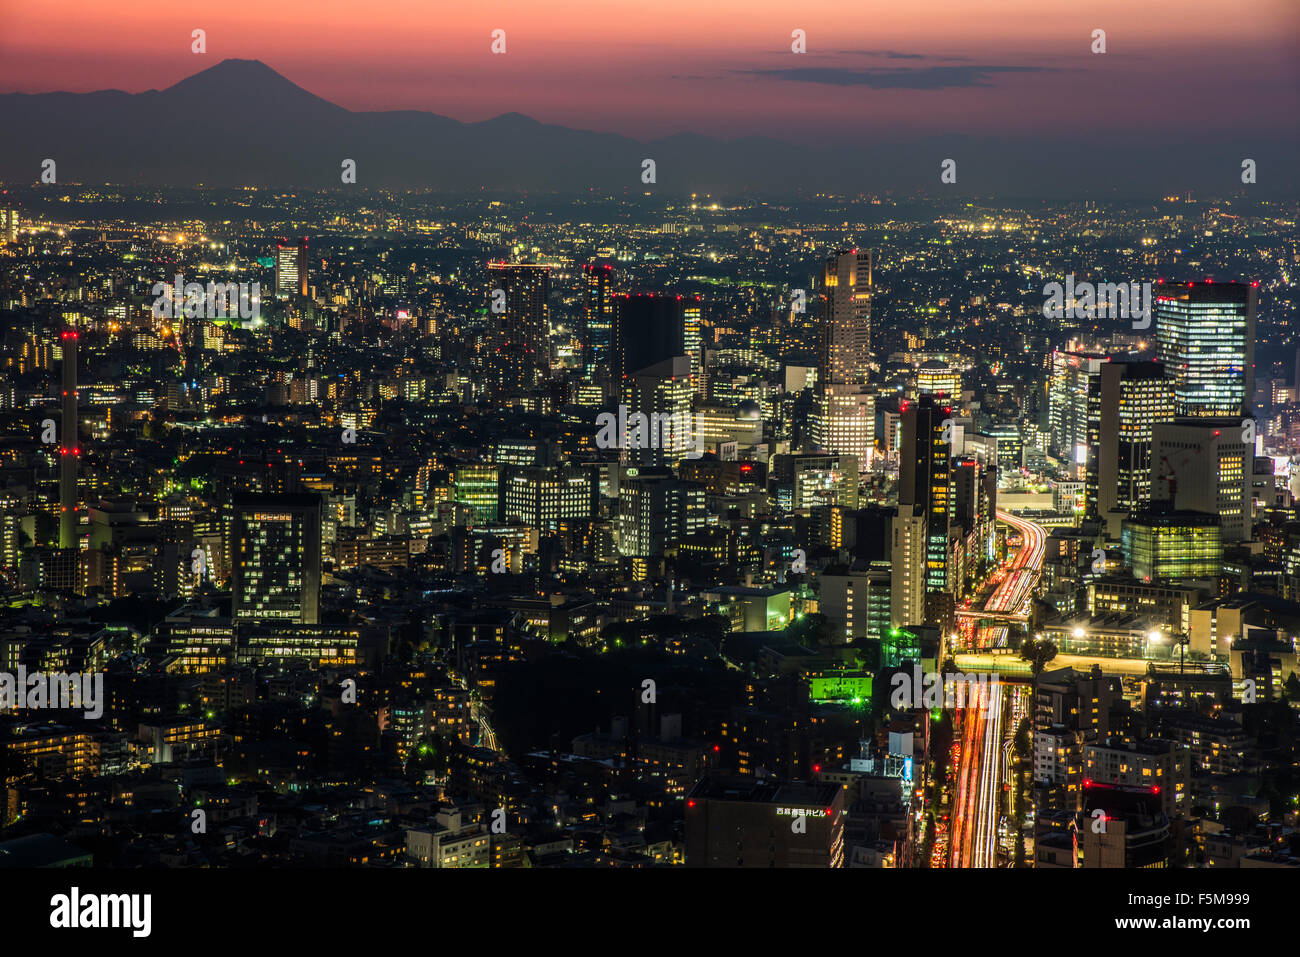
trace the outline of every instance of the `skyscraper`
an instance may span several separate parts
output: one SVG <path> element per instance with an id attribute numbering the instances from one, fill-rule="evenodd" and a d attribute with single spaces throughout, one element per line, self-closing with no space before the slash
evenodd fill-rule
<path id="1" fill-rule="evenodd" d="M 16 209 L 7 204 L 0 206 L 0 245 L 17 242 L 17 235 L 18 215 Z"/>
<path id="2" fill-rule="evenodd" d="M 1236 417 L 1217 419 L 1187 417 L 1154 424 L 1151 468 L 1152 500 L 1167 502 L 1176 510 L 1200 512 L 1218 516 L 1223 543 L 1249 541 L 1252 532 L 1250 507 L 1254 446 L 1243 434 L 1242 420 Z"/>
<path id="3" fill-rule="evenodd" d="M 77 368 L 79 333 L 75 328 L 63 331 L 61 335 L 62 363 L 61 429 L 59 434 L 60 472 L 60 511 L 59 540 L 61 549 L 76 549 L 78 545 L 77 490 L 77 475 L 79 458 L 81 454 L 78 417 Z"/>
<path id="4" fill-rule="evenodd" d="M 489 310 L 488 361 L 489 377 L 494 388 L 509 393 L 528 392 L 550 373 L 549 321 L 550 271 L 548 265 L 489 263 Z"/>
<path id="5" fill-rule="evenodd" d="M 584 364 L 588 377 L 598 379 L 608 377 L 614 312 L 614 271 L 612 266 L 605 264 L 584 264 L 583 268 L 583 334 Z"/>
<path id="6" fill-rule="evenodd" d="M 238 495 L 233 502 L 231 538 L 233 556 L 232 615 L 236 620 L 275 621 L 314 624 L 319 623 L 319 597 L 321 581 L 321 498 L 315 494 L 281 494 L 277 495 Z"/>
<path id="7" fill-rule="evenodd" d="M 663 294 L 615 294 L 611 346 L 611 368 L 615 382 L 641 369 L 680 356 L 691 358 L 691 369 L 695 370 L 697 361 L 691 354 L 692 339 L 697 352 L 699 348 L 699 328 L 688 334 L 687 306 L 698 306 L 697 300 Z"/>
<path id="8" fill-rule="evenodd" d="M 822 281 L 823 334 L 819 377 L 821 381 L 839 384 L 866 385 L 869 376 L 871 323 L 872 253 L 860 250 L 839 250 L 828 257 L 824 265 Z"/>
<path id="9" fill-rule="evenodd" d="M 1155 316 L 1159 358 L 1174 381 L 1175 414 L 1194 417 L 1240 416 L 1246 413 L 1252 400 L 1257 284 L 1207 282 L 1159 283 L 1156 289 Z"/>
<path id="10" fill-rule="evenodd" d="M 276 245 L 275 268 L 275 285 L 277 297 L 307 296 L 308 287 L 308 239 L 304 237 L 298 240 L 295 246 L 285 239 L 278 240 Z"/>
<path id="11" fill-rule="evenodd" d="M 937 404 L 932 396 L 923 396 L 917 403 L 907 403 L 903 410 L 902 443 L 900 459 L 899 494 L 900 515 L 904 506 L 911 506 L 911 516 L 923 516 L 925 524 L 925 588 L 928 605 L 931 597 L 949 593 L 948 554 L 950 514 L 950 444 L 945 439 L 944 420 L 951 416 L 951 408 Z M 927 608 L 927 619 L 937 617 L 931 608 Z"/>
<path id="12" fill-rule="evenodd" d="M 1096 453 L 1097 473 L 1095 484 L 1098 496 L 1098 515 L 1108 523 L 1108 536 L 1118 538 L 1121 521 L 1130 511 L 1151 500 L 1151 460 L 1155 425 L 1174 421 L 1173 382 L 1165 376 L 1163 366 L 1157 362 L 1109 362 L 1102 364 L 1099 379 L 1099 446 Z"/>
<path id="13" fill-rule="evenodd" d="M 852 454 L 863 472 L 870 467 L 874 442 L 875 401 L 867 386 L 870 358 L 870 300 L 872 280 L 872 253 L 841 250 L 828 257 L 824 265 L 821 296 L 822 318 L 819 369 L 812 437 L 818 447 L 828 452 Z"/>
<path id="14" fill-rule="evenodd" d="M 622 401 L 627 409 L 628 430 L 623 439 L 630 463 L 645 466 L 674 466 L 696 448 L 697 436 L 692 414 L 692 380 L 690 363 L 687 356 L 676 356 L 626 374 L 622 378 Z"/>

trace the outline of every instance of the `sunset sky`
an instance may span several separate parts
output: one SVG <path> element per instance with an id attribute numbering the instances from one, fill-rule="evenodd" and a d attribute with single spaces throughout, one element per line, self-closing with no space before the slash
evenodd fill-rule
<path id="1" fill-rule="evenodd" d="M 1294 129 L 1300 105 L 1300 0 L 910 0 L 876 3 L 687 0 L 440 3 L 433 0 L 358 3 L 329 0 L 227 0 L 221 3 L 133 0 L 102 4 L 0 0 L 0 92 L 26 92 L 161 89 L 228 57 L 261 60 L 301 87 L 352 110 L 424 109 L 470 122 L 514 111 L 548 122 L 645 138 L 686 131 L 732 136 L 755 133 L 784 138 L 831 135 L 847 140 L 957 133 L 1022 137 L 1070 135 L 1148 135 L 1209 118 L 1282 132 Z M 207 30 L 207 56 L 190 53 L 191 30 Z M 508 54 L 490 54 L 490 32 L 506 30 Z M 806 30 L 808 53 L 790 53 L 791 30 Z M 1106 30 L 1108 53 L 1091 54 L 1091 32 Z"/>

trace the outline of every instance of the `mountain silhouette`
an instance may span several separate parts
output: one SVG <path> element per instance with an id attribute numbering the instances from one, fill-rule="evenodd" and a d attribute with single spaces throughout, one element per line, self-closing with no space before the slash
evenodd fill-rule
<path id="1" fill-rule="evenodd" d="M 551 190 L 576 194 L 592 189 L 639 192 L 654 188 L 641 182 L 643 159 L 672 168 L 676 185 L 772 186 L 770 171 L 755 168 L 752 185 L 735 165 L 756 150 L 796 153 L 790 145 L 756 140 L 722 143 L 707 137 L 676 138 L 646 145 L 622 136 L 548 125 L 518 113 L 507 113 L 484 122 L 466 123 L 422 111 L 353 112 L 314 95 L 257 60 L 228 59 L 161 91 L 22 94 L 0 94 L 0 126 L 13 135 L 0 158 L 0 178 L 14 182 L 34 182 L 46 157 L 56 160 L 59 182 L 112 183 L 152 186 L 340 187 L 343 160 L 356 161 L 358 186 L 398 188 Z"/>
<path id="2" fill-rule="evenodd" d="M 1220 195 L 1239 189 L 1240 145 L 1236 131 L 1226 127 L 1216 138 L 1192 129 L 1186 142 L 1111 140 L 1055 135 L 1017 142 L 996 135 L 974 136 L 943 131 L 894 142 L 858 125 L 804 142 L 758 137 L 724 140 L 689 132 L 650 141 L 547 124 L 514 112 L 471 124 L 423 111 L 353 112 L 310 93 L 258 60 L 227 59 L 163 90 L 0 95 L 0 181 L 36 184 L 45 158 L 57 161 L 58 182 L 150 186 L 250 186 L 288 188 L 340 188 L 343 160 L 355 160 L 357 187 L 459 191 L 487 189 L 619 194 L 753 191 L 790 195 L 802 192 L 876 193 L 915 191 L 950 196 L 997 192 L 1010 196 L 1160 195 L 1176 189 L 1203 189 Z M 1271 170 L 1270 185 L 1252 188 L 1295 195 L 1297 149 L 1294 135 L 1265 140 L 1254 134 L 1252 155 Z M 960 185 L 940 185 L 940 162 L 958 157 Z M 656 184 L 642 182 L 643 162 L 655 160 Z"/>

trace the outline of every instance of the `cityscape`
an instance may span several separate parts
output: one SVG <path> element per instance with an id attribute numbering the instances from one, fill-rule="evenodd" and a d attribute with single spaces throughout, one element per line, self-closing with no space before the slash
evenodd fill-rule
<path id="1" fill-rule="evenodd" d="M 1296 190 L 1255 192 L 1255 159 L 1233 160 L 1216 191 L 1175 184 L 1163 194 L 1059 197 L 947 191 L 962 161 L 935 154 L 928 189 L 824 186 L 810 167 L 800 190 L 670 185 L 670 164 L 632 158 L 621 188 L 372 186 L 364 159 L 328 156 L 335 183 L 224 182 L 156 164 L 129 178 L 63 162 L 26 133 L 4 159 L 0 239 L 0 868 L 189 869 L 729 868 L 1083 870 L 1300 869 L 1300 239 Z M 302 90 L 260 60 L 201 65 L 173 89 Z M 6 126 L 123 108 L 75 91 L 36 106 L 21 92 L 0 95 Z"/>

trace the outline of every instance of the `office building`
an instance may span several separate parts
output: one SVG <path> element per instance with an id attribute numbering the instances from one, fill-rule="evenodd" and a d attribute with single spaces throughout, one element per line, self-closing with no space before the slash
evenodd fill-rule
<path id="1" fill-rule="evenodd" d="M 286 239 L 277 240 L 275 255 L 275 288 L 277 297 L 306 297 L 308 293 L 308 239 L 304 237 L 292 244 Z"/>
<path id="2" fill-rule="evenodd" d="M 677 480 L 667 468 L 628 468 L 619 484 L 616 530 L 618 553 L 627 557 L 651 557 L 661 555 L 665 547 L 704 529 L 707 520 L 706 491 L 703 485 Z"/>
<path id="3" fill-rule="evenodd" d="M 588 377 L 599 380 L 608 376 L 610 372 L 610 355 L 614 313 L 615 274 L 611 264 L 583 264 L 583 331 L 584 367 Z"/>
<path id="4" fill-rule="evenodd" d="M 651 467 L 672 466 L 697 451 L 697 434 L 691 409 L 693 394 L 690 359 L 684 355 L 678 355 L 625 374 L 621 377 L 622 402 L 626 409 L 627 430 L 623 437 L 623 446 L 627 451 L 627 461 L 632 464 Z"/>
<path id="5" fill-rule="evenodd" d="M 827 258 L 823 268 L 821 304 L 823 310 L 815 408 L 812 426 L 813 443 L 822 451 L 854 455 L 862 472 L 869 468 L 874 447 L 875 410 L 874 399 L 869 389 L 872 269 L 872 253 L 851 250 L 836 252 Z"/>
<path id="6" fill-rule="evenodd" d="M 1175 412 L 1182 417 L 1239 417 L 1247 413 L 1253 397 L 1254 377 L 1253 373 L 1257 295 L 1256 284 L 1207 282 L 1159 283 L 1154 290 L 1158 357 L 1174 381 Z"/>
<path id="7" fill-rule="evenodd" d="M 1109 362 L 1102 365 L 1098 379 L 1100 404 L 1099 444 L 1095 458 L 1097 469 L 1098 514 L 1108 525 L 1108 537 L 1118 538 L 1119 522 L 1132 510 L 1151 500 L 1151 465 L 1155 428 L 1158 424 L 1172 422 L 1174 414 L 1173 385 L 1158 362 Z"/>
<path id="8" fill-rule="evenodd" d="M 238 495 L 233 502 L 231 539 L 233 555 L 232 596 L 234 620 L 293 622 L 301 624 L 316 624 L 319 620 L 319 596 L 321 581 L 321 500 L 317 494 Z"/>
<path id="9" fill-rule="evenodd" d="M 1152 426 L 1153 444 L 1151 467 L 1152 500 L 1167 502 L 1176 510 L 1203 512 L 1217 516 L 1223 542 L 1228 543 L 1251 540 L 1251 491 L 1255 449 L 1241 418 L 1180 418 L 1170 422 L 1157 422 Z"/>
<path id="10" fill-rule="evenodd" d="M 589 520 L 595 516 L 598 496 L 596 471 L 573 466 L 503 466 L 501 488 L 502 518 L 507 523 L 520 523 L 539 530 L 554 531 L 566 520 Z"/>
<path id="11" fill-rule="evenodd" d="M 614 294 L 613 325 L 611 336 L 611 369 L 616 385 L 625 377 L 647 367 L 654 366 L 679 356 L 688 358 L 688 375 L 694 377 L 701 368 L 701 335 L 699 325 L 700 310 L 698 300 L 675 295 L 647 294 Z M 692 380 L 692 394 L 696 384 Z"/>
<path id="12" fill-rule="evenodd" d="M 750 778 L 726 778 L 706 776 L 688 794 L 686 808 L 686 862 L 689 867 L 834 868 L 843 867 L 844 814 L 844 790 L 839 784 L 803 783 L 768 783 Z"/>
<path id="13" fill-rule="evenodd" d="M 547 265 L 499 263 L 489 263 L 488 330 L 487 342 L 489 383 L 498 392 L 517 394 L 528 392 L 550 375 L 550 318 L 549 303 L 551 288 L 550 269 Z"/>
<path id="14" fill-rule="evenodd" d="M 496 522 L 499 517 L 499 475 L 498 466 L 494 464 L 464 464 L 454 468 L 453 487 L 453 501 L 471 507 L 476 525 Z"/>
<path id="15" fill-rule="evenodd" d="M 899 480 L 899 506 L 910 506 L 912 516 L 922 516 L 925 522 L 925 586 L 927 595 L 948 593 L 948 560 L 950 521 L 950 443 L 946 439 L 945 420 L 951 418 L 951 408 L 937 404 L 932 396 L 923 396 L 918 402 L 906 404 L 902 411 L 903 422 Z"/>
<path id="16" fill-rule="evenodd" d="M 1215 580 L 1222 569 L 1223 551 L 1218 516 L 1201 512 L 1170 510 L 1165 503 L 1154 503 L 1150 507 L 1135 512 L 1121 523 L 1121 546 L 1125 562 L 1132 570 L 1134 577 L 1144 581 Z"/>

